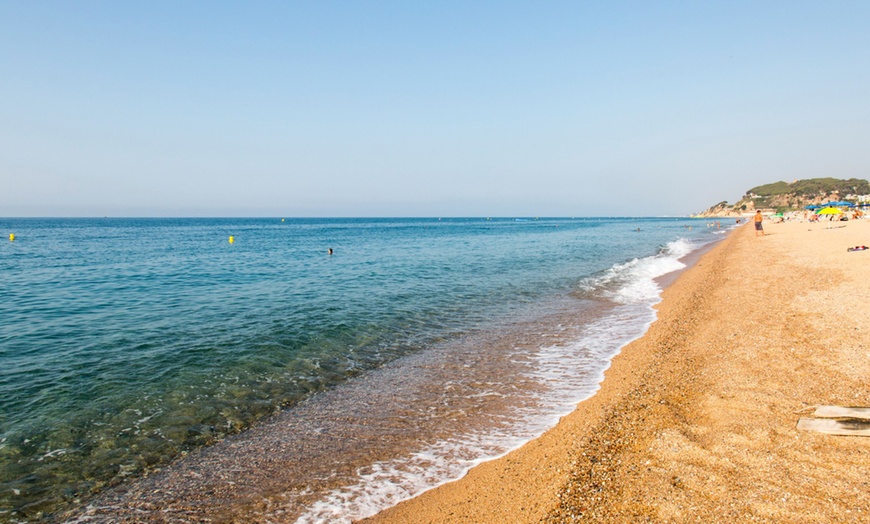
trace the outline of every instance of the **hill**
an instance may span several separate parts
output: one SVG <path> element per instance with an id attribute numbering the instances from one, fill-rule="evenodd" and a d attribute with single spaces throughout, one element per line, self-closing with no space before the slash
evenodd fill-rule
<path id="1" fill-rule="evenodd" d="M 766 184 L 749 189 L 741 199 L 731 206 L 725 200 L 694 216 L 703 217 L 731 217 L 754 213 L 758 209 L 784 212 L 802 209 L 809 205 L 817 205 L 832 201 L 870 201 L 870 183 L 863 179 L 812 178 L 814 179 L 796 180 L 790 183 L 782 181 Z"/>

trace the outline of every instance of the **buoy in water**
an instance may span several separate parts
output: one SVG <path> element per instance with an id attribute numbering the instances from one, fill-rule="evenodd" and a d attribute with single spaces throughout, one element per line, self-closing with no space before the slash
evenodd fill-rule
<path id="1" fill-rule="evenodd" d="M 231 244 L 235 243 L 234 242 L 234 236 L 229 236 L 229 238 L 228 242 Z"/>
<path id="2" fill-rule="evenodd" d="M 10 232 L 9 239 L 10 241 L 14 241 L 15 239 L 15 235 L 11 233 Z"/>

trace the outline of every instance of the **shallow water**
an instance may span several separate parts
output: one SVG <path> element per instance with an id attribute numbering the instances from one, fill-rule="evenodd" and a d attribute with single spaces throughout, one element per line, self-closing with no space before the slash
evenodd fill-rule
<path id="1" fill-rule="evenodd" d="M 462 472 L 484 458 L 498 455 L 538 434 L 594 390 L 613 353 L 648 325 L 659 290 L 653 278 L 681 267 L 678 258 L 717 236 L 701 222 L 682 219 L 286 219 L 1 219 L 0 232 L 17 238 L 0 246 L 0 319 L 0 519 L 38 519 L 57 509 L 78 505 L 106 487 L 134 479 L 143 472 L 242 430 L 283 408 L 280 416 L 203 453 L 218 469 L 256 460 L 256 443 L 281 441 L 283 475 L 233 472 L 250 485 L 215 503 L 243 509 L 249 515 L 281 515 L 305 522 L 342 520 L 365 515 Z M 175 466 L 153 480 L 171 483 Z"/>

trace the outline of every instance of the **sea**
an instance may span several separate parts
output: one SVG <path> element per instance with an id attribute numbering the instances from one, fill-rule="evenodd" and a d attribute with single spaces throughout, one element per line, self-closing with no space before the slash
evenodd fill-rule
<path id="1" fill-rule="evenodd" d="M 111 521 L 135 493 L 140 506 L 172 508 L 158 493 L 171 491 L 190 500 L 174 521 L 200 522 L 212 515 L 236 514 L 240 520 L 294 522 L 351 522 L 461 476 L 478 463 L 503 455 L 540 435 L 597 390 L 611 359 L 652 324 L 664 279 L 686 267 L 692 256 L 722 238 L 730 226 L 686 218 L 276 218 L 3 218 L 0 227 L 0 523 L 68 520 Z"/>

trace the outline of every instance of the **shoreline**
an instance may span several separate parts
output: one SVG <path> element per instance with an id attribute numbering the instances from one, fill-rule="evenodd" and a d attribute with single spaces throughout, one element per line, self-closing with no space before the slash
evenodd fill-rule
<path id="1" fill-rule="evenodd" d="M 861 291 L 870 281 L 870 261 L 861 252 L 848 253 L 845 248 L 869 243 L 870 222 L 860 221 L 835 230 L 805 223 L 764 224 L 768 237 L 755 238 L 751 226 L 738 227 L 664 289 L 655 321 L 644 336 L 626 346 L 613 360 L 599 391 L 544 435 L 501 458 L 481 464 L 457 481 L 442 485 L 359 522 L 369 523 L 635 521 L 679 522 L 694 520 L 709 522 L 758 521 L 850 521 L 870 519 L 870 504 L 863 495 L 870 486 L 870 438 L 829 436 L 795 429 L 801 410 L 824 404 L 870 406 L 866 377 L 870 375 L 870 308 Z M 836 305 L 828 299 L 836 293 Z"/>
<path id="2" fill-rule="evenodd" d="M 580 396 L 593 395 L 613 354 L 627 342 L 643 335 L 655 316 L 651 306 L 659 300 L 659 293 L 646 284 L 637 292 L 630 282 L 651 282 L 652 276 L 676 269 L 679 254 L 689 252 L 688 240 L 680 238 L 659 245 L 657 253 L 612 266 L 616 284 L 608 287 L 590 275 L 589 291 L 553 296 L 537 303 L 536 317 L 525 316 L 500 330 L 469 333 L 432 350 L 383 366 L 362 379 L 322 392 L 242 433 L 193 452 L 167 466 L 103 491 L 62 515 L 77 522 L 153 520 L 170 517 L 180 522 L 201 519 L 287 522 L 328 520 L 327 514 L 349 522 L 391 505 L 426 481 L 460 477 L 483 453 L 496 457 L 540 435 L 577 406 Z M 499 404 L 517 388 L 526 392 L 523 409 L 510 418 L 499 416 Z M 391 398 L 414 398 L 422 421 L 436 424 L 408 429 L 413 412 L 406 403 Z M 509 425 L 511 432 L 484 431 L 480 439 L 474 428 L 487 428 L 489 423 Z M 430 440 L 449 444 L 430 451 L 419 447 Z M 555 410 L 537 409 L 533 403 L 547 395 L 544 405 Z M 628 290 L 624 303 L 600 297 L 623 297 L 622 290 Z M 583 332 L 581 351 L 573 347 Z M 611 306 L 620 310 L 608 321 Z M 454 468 L 441 475 L 438 467 Z M 487 410 L 480 397 L 496 411 Z M 443 376 L 452 378 L 446 388 Z M 682 258 L 695 256 L 697 249 Z"/>

